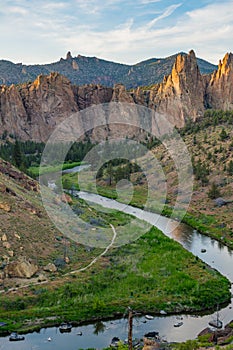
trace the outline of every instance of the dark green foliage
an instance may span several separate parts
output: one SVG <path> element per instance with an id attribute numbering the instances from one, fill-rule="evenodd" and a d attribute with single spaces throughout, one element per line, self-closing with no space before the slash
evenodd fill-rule
<path id="1" fill-rule="evenodd" d="M 220 136 L 220 140 L 223 141 L 227 139 L 228 138 L 228 134 L 226 132 L 224 128 L 222 128 L 221 132 L 219 136 Z"/>
<path id="2" fill-rule="evenodd" d="M 211 199 L 215 199 L 221 196 L 221 193 L 218 187 L 214 181 L 211 185 L 210 190 L 208 192 L 208 197 Z"/>
<path id="3" fill-rule="evenodd" d="M 227 167 L 227 171 L 230 176 L 232 176 L 233 174 L 233 161 L 231 160 L 228 165 Z"/>
<path id="4" fill-rule="evenodd" d="M 2 308 L 5 310 L 24 310 L 26 306 L 26 302 L 20 298 L 16 298 L 15 300 L 4 300 L 3 305 L 2 303 Z"/>
<path id="5" fill-rule="evenodd" d="M 16 139 L 15 143 L 11 142 L 7 140 L 5 143 L 0 146 L 0 157 L 7 161 L 11 162 L 15 165 L 22 170 L 24 170 L 34 166 L 39 166 L 41 161 L 41 156 L 45 146 L 44 142 L 39 143 L 32 141 L 26 141 L 24 142 Z M 67 154 L 65 161 L 68 162 L 78 161 L 82 161 L 85 156 L 91 149 L 94 146 L 88 138 L 86 141 L 80 142 L 75 142 L 71 147 Z M 62 145 L 57 144 L 54 150 L 54 164 L 56 164 L 57 160 L 56 154 L 58 154 L 59 150 L 62 146 Z M 29 175 L 33 175 L 29 170 Z"/>
<path id="6" fill-rule="evenodd" d="M 205 111 L 204 116 L 203 118 L 199 119 L 195 122 L 190 119 L 186 121 L 186 123 L 185 127 L 178 131 L 181 135 L 185 135 L 200 132 L 198 131 L 204 130 L 208 127 L 211 126 L 215 126 L 223 124 L 229 125 L 233 125 L 233 111 L 213 110 L 209 110 L 211 109 Z M 226 136 L 223 130 L 223 138 Z"/>
<path id="7" fill-rule="evenodd" d="M 109 186 L 110 186 L 114 183 L 116 183 L 121 180 L 124 179 L 130 180 L 131 173 L 132 174 L 137 172 L 141 172 L 141 168 L 135 163 L 128 161 L 130 160 L 120 158 L 116 158 L 116 159 L 110 161 L 106 163 L 98 170 L 97 177 L 99 179 L 103 178 L 101 179 L 107 180 Z M 141 178 L 141 182 L 144 178 L 145 180 L 145 175 L 142 174 Z"/>
<path id="8" fill-rule="evenodd" d="M 197 144 L 196 135 L 194 135 L 193 138 L 193 145 L 196 145 Z"/>
<path id="9" fill-rule="evenodd" d="M 20 145 L 17 139 L 16 141 L 13 148 L 13 163 L 18 167 L 20 167 L 22 165 L 23 157 L 21 150 Z"/>
<path id="10" fill-rule="evenodd" d="M 206 164 L 201 162 L 200 158 L 196 164 L 195 164 L 193 159 L 193 170 L 195 177 L 196 180 L 200 180 L 202 184 L 203 185 L 204 185 L 208 184 L 208 180 L 209 170 Z"/>
<path id="11" fill-rule="evenodd" d="M 6 84 L 8 85 L 31 81 L 35 80 L 38 75 L 43 74 L 47 75 L 51 72 L 57 72 L 65 76 L 74 84 L 81 85 L 93 83 L 112 87 L 116 83 L 123 83 L 127 88 L 131 88 L 139 86 L 146 86 L 157 83 L 162 81 L 164 76 L 170 74 L 173 65 L 177 56 L 176 54 L 169 57 L 160 59 L 154 58 L 148 60 L 134 65 L 119 64 L 94 57 L 85 57 L 80 55 L 71 59 L 62 59 L 54 63 L 43 65 L 32 65 L 28 66 L 20 64 L 16 64 L 4 60 L 0 61 L 0 84 Z M 197 59 L 200 69 L 202 73 L 208 73 L 213 72 L 217 67 L 201 59 Z M 72 61 L 76 62 L 79 68 L 78 75 L 77 71 L 73 69 Z"/>
<path id="12" fill-rule="evenodd" d="M 174 349 L 179 350 L 195 350 L 199 348 L 199 346 L 197 340 L 189 340 L 183 343 L 178 343 L 174 345 Z"/>
<path id="13" fill-rule="evenodd" d="M 86 155 L 95 145 L 93 142 L 92 144 L 89 138 L 86 139 L 86 140 L 82 142 L 83 141 L 73 143 L 68 153 L 67 154 L 65 161 L 69 161 L 73 162 L 82 161 L 83 159 Z"/>
<path id="14" fill-rule="evenodd" d="M 58 258 L 54 261 L 54 265 L 59 269 L 63 269 L 64 268 L 66 264 L 64 260 L 65 259 L 59 258 Z"/>
<path id="15" fill-rule="evenodd" d="M 161 144 L 161 141 L 155 137 L 150 135 L 150 136 L 147 137 L 145 141 L 146 142 L 140 142 L 147 147 L 147 149 L 151 150 L 153 148 Z"/>
<path id="16" fill-rule="evenodd" d="M 21 167 L 19 166 L 23 163 L 26 168 L 27 168 L 34 164 L 39 164 L 40 162 L 41 154 L 44 148 L 44 144 L 42 143 L 38 143 L 31 141 L 21 142 L 23 141 L 16 140 L 15 143 L 14 143 L 7 141 L 2 145 L 0 147 L 0 157 L 6 160 L 7 161 L 13 162 L 16 166 Z"/>
<path id="17" fill-rule="evenodd" d="M 4 131 L 1 137 L 2 140 L 6 140 L 8 132 L 7 134 L 7 130 L 4 130 Z"/>

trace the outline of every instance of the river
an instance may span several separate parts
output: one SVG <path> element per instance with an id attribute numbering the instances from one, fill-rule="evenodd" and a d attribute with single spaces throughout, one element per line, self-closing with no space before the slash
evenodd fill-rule
<path id="1" fill-rule="evenodd" d="M 100 204 L 105 207 L 121 210 L 138 218 L 142 218 L 151 224 L 156 224 L 156 226 L 168 236 L 179 242 L 188 250 L 225 276 L 233 283 L 233 256 L 232 251 L 218 242 L 206 236 L 202 235 L 185 224 L 181 224 L 177 227 L 177 223 L 168 224 L 169 220 L 154 213 L 146 212 L 134 207 L 124 205 L 113 200 L 94 194 L 83 192 L 79 192 L 79 196 L 85 200 L 95 203 Z M 93 348 L 101 349 L 108 346 L 111 340 L 115 335 L 124 340 L 127 336 L 127 319 L 120 319 L 118 320 L 103 322 L 104 326 L 104 331 L 98 334 L 94 334 L 95 328 L 95 324 L 91 324 L 73 328 L 71 333 L 61 334 L 57 328 L 53 327 L 29 334 L 25 335 L 25 341 L 13 343 L 8 341 L 8 337 L 4 337 L 0 338 L 0 350 L 35 350 L 39 349 L 74 350 L 89 348 Z M 134 318 L 133 335 L 138 338 L 143 336 L 146 332 L 155 330 L 159 332 L 162 337 L 168 341 L 174 341 L 178 342 L 190 339 L 195 339 L 198 333 L 208 326 L 208 322 L 213 319 L 214 315 L 191 315 L 167 316 L 154 317 L 154 320 L 146 320 L 144 316 Z M 220 318 L 225 325 L 233 319 L 232 302 L 228 306 L 220 310 Z M 183 325 L 178 328 L 173 326 L 182 318 Z M 202 249 L 206 249 L 205 253 L 200 252 Z M 82 331 L 82 336 L 77 334 Z M 48 341 L 49 336 L 52 340 Z"/>

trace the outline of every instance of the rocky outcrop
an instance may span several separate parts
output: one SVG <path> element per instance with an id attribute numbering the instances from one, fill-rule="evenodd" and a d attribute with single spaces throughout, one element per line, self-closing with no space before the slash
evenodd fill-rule
<path id="1" fill-rule="evenodd" d="M 170 75 L 165 76 L 162 83 L 156 84 L 149 88 L 138 88 L 128 92 L 123 84 L 116 84 L 113 88 L 96 85 L 72 86 L 68 79 L 56 73 L 52 73 L 48 76 L 41 75 L 32 83 L 28 83 L 18 86 L 0 86 L 0 133 L 8 132 L 24 140 L 46 141 L 59 123 L 74 113 L 94 105 L 112 102 L 123 102 L 139 104 L 150 108 L 160 113 L 166 114 L 168 121 L 178 127 L 182 127 L 188 119 L 196 120 L 204 115 L 205 108 L 224 109 L 233 109 L 233 54 L 227 54 L 219 64 L 218 70 L 211 75 L 201 75 L 198 66 L 194 51 L 190 51 L 188 55 L 182 54 L 178 55 Z M 99 132 L 94 131 L 87 135 L 94 139 L 103 139 L 115 131 L 119 134 L 119 130 L 112 129 L 108 125 L 108 121 L 104 120 L 105 128 Z M 76 128 L 92 130 L 92 120 L 83 120 Z M 73 58 L 69 52 L 66 59 L 76 71 L 80 68 L 73 62 Z M 88 128 L 83 126 L 88 122 Z"/>
<path id="2" fill-rule="evenodd" d="M 57 124 L 72 113 L 77 111 L 78 109 L 74 96 L 72 87 L 68 79 L 56 73 L 52 73 L 48 76 L 44 76 L 40 75 L 33 83 L 24 84 L 18 87 L 14 86 L 9 87 L 3 86 L 0 90 L 0 119 L 2 133 L 6 130 L 8 134 L 12 134 L 24 140 L 29 139 L 40 141 L 45 141 L 49 136 Z"/>
<path id="3" fill-rule="evenodd" d="M 38 271 L 38 267 L 32 263 L 31 263 L 25 259 L 22 258 L 21 260 L 9 263 L 5 268 L 4 271 L 6 277 L 15 278 L 30 278 Z"/>
<path id="4" fill-rule="evenodd" d="M 165 113 L 171 117 L 170 119 L 177 127 L 184 126 L 185 122 L 188 117 L 194 120 L 203 115 L 204 109 L 204 89 L 202 77 L 199 70 L 194 52 L 192 51 L 186 56 L 178 55 L 177 59 L 170 75 L 167 79 L 165 78 L 163 83 L 161 84 L 154 102 L 158 105 L 156 111 Z"/>
<path id="5" fill-rule="evenodd" d="M 19 185 L 25 189 L 30 191 L 39 192 L 39 186 L 38 182 L 30 178 L 22 172 L 12 166 L 12 164 L 1 159 L 0 160 L 0 174 L 4 175 L 6 179 L 8 178 L 16 181 L 18 185 Z M 17 194 L 9 187 L 4 184 L 0 184 L 0 192 L 4 192 L 12 195 L 13 196 L 17 196 Z"/>
<path id="6" fill-rule="evenodd" d="M 210 82 L 207 88 L 206 98 L 207 106 L 214 109 L 233 110 L 233 53 L 227 53 L 223 59 L 219 61 L 218 70 L 213 73 L 211 77 Z"/>
<path id="7" fill-rule="evenodd" d="M 0 127 L 2 134 L 6 129 L 9 134 L 15 134 L 20 133 L 20 135 L 26 134 L 29 137 L 27 134 L 28 124 L 29 122 L 27 112 L 23 103 L 23 99 L 19 91 L 16 86 L 12 85 L 10 87 L 0 86 Z"/>
<path id="8" fill-rule="evenodd" d="M 49 136 L 57 124 L 78 110 L 77 104 L 76 104 L 72 87 L 68 79 L 56 73 L 52 73 L 48 76 L 44 76 L 40 75 L 32 84 L 25 84 L 20 87 L 19 92 L 23 102 L 27 117 L 27 129 L 22 130 L 24 138 L 28 135 L 30 139 L 43 141 L 47 140 Z"/>
<path id="9" fill-rule="evenodd" d="M 171 74 L 165 77 L 162 83 L 155 86 L 150 90 L 146 91 L 139 88 L 134 93 L 136 103 L 141 103 L 156 110 L 157 112 L 166 114 L 170 122 L 178 127 L 183 127 L 187 118 L 194 120 L 203 115 L 204 111 L 204 83 L 198 67 L 194 51 L 190 51 L 188 55 L 178 55 Z"/>
<path id="10" fill-rule="evenodd" d="M 77 86 L 73 86 L 73 91 L 78 110 L 82 110 L 96 104 L 107 103 L 111 102 L 113 93 L 113 89 L 112 88 L 104 87 L 100 85 L 96 85 L 92 84 L 91 85 Z"/>
<path id="11" fill-rule="evenodd" d="M 204 335 L 209 343 L 213 343 L 217 345 L 222 345 L 229 344 L 231 341 L 233 334 L 233 321 L 231 321 L 231 322 L 225 325 L 224 329 L 216 330 L 215 331 L 209 328 L 210 327 L 206 328 L 198 334 L 198 338 L 199 337 Z"/>

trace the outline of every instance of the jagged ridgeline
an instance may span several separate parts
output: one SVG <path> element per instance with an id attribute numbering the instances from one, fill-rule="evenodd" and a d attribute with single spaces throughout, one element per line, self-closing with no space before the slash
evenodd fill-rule
<path id="1" fill-rule="evenodd" d="M 20 63 L 16 64 L 4 60 L 0 61 L 0 84 L 8 84 L 6 85 L 21 83 L 30 81 L 34 81 L 39 74 L 47 75 L 54 71 L 65 76 L 70 80 L 72 84 L 80 85 L 87 84 L 99 84 L 111 87 L 117 83 L 121 83 L 125 85 L 127 89 L 133 88 L 138 86 L 149 85 L 162 81 L 164 75 L 169 75 L 176 58 L 177 54 L 164 58 L 154 58 L 132 65 L 121 64 L 108 61 L 94 57 L 87 57 L 79 55 L 76 57 L 72 57 L 71 53 L 67 52 L 66 59 L 61 58 L 58 62 L 42 65 L 24 65 Z M 202 59 L 198 59 L 198 64 L 200 69 L 203 74 L 213 72 L 217 67 Z"/>
<path id="2" fill-rule="evenodd" d="M 124 85 L 118 84 L 113 87 L 109 87 L 93 84 L 80 86 L 74 85 L 64 76 L 53 72 L 49 76 L 41 75 L 33 82 L 10 86 L 2 85 L 0 89 L 0 135 L 10 134 L 22 140 L 32 140 L 38 142 L 46 142 L 56 125 L 74 113 L 93 105 L 112 102 L 121 102 L 134 103 L 148 107 L 156 111 L 167 115 L 168 121 L 179 128 L 184 127 L 188 120 L 194 121 L 203 117 L 206 109 L 232 110 L 233 106 L 233 54 L 227 54 L 219 64 L 217 71 L 210 74 L 201 74 L 194 51 L 190 51 L 188 55 L 179 54 L 176 58 L 170 75 L 165 76 L 162 82 L 148 87 L 139 87 L 128 91 Z M 110 134 L 115 132 L 113 124 L 101 132 L 101 138 L 107 138 Z M 90 132 L 89 138 L 96 141 L 96 134 Z M 84 125 L 78 125 L 82 131 Z"/>

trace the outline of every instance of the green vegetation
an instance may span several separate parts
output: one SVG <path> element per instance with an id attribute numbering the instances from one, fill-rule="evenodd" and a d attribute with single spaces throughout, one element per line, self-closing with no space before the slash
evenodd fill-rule
<path id="1" fill-rule="evenodd" d="M 14 135 L 9 135 L 5 132 L 2 137 L 3 142 L 0 146 L 0 157 L 7 161 L 11 162 L 19 168 L 23 163 L 26 169 L 33 165 L 39 165 L 40 163 L 41 155 L 43 151 L 45 144 L 43 143 L 39 143 L 32 141 L 25 141 L 25 142 L 15 139 Z"/>
<path id="2" fill-rule="evenodd" d="M 204 117 L 198 123 L 189 121 L 185 127 L 179 131 L 189 149 L 193 166 L 194 180 L 194 187 L 192 199 L 189 207 L 187 215 L 184 216 L 183 221 L 199 231 L 216 239 L 232 248 L 233 248 L 233 226 L 231 218 L 233 194 L 232 188 L 233 178 L 233 155 L 232 157 L 233 144 L 231 136 L 232 135 L 233 111 L 225 112 L 221 111 L 207 110 Z M 177 196 L 177 187 L 178 181 L 174 163 L 162 144 L 154 140 L 155 145 L 152 150 L 162 166 L 167 184 L 167 195 L 165 205 L 160 197 L 155 201 L 150 201 L 149 206 L 147 201 L 148 191 L 147 179 L 139 167 L 132 166 L 136 158 L 127 164 L 124 159 L 120 163 L 114 162 L 104 164 L 97 174 L 97 189 L 98 193 L 104 196 L 116 199 L 123 202 L 129 198 L 126 188 L 123 196 L 119 196 L 119 190 L 116 186 L 117 182 L 124 178 L 129 179 L 133 185 L 133 196 L 130 200 L 131 205 L 143 208 L 146 202 L 147 202 L 147 209 L 167 216 L 171 215 Z M 71 188 L 72 185 L 78 189 L 78 175 L 70 174 L 64 177 L 64 183 L 65 188 Z M 221 207 L 217 206 L 214 200 L 219 197 L 223 197 L 227 204 Z M 84 189 L 88 191 L 94 190 L 90 184 Z M 184 214 L 182 210 L 175 215 L 180 218 Z M 151 141 L 149 134 L 147 137 L 146 147 Z M 91 171 L 89 177 L 91 180 Z M 140 157 L 140 153 L 136 156 Z"/>
<path id="3" fill-rule="evenodd" d="M 22 296 L 10 294 L 0 296 L 1 319 L 9 323 L 9 319 L 15 319 L 16 325 L 10 324 L 11 329 L 23 329 L 27 324 L 25 319 L 44 318 L 51 316 L 57 316 L 59 320 L 64 319 L 79 321 L 95 318 L 112 316 L 118 313 L 122 314 L 129 305 L 135 310 L 143 312 L 158 312 L 162 309 L 168 312 L 177 312 L 210 309 L 218 303 L 224 303 L 230 299 L 229 281 L 214 270 L 210 269 L 200 260 L 182 248 L 179 244 L 163 235 L 160 231 L 154 228 L 135 242 L 110 251 L 90 269 L 84 272 L 78 273 L 72 277 L 54 285 L 33 286 Z"/>
<path id="4" fill-rule="evenodd" d="M 0 158 L 10 162 L 25 172 L 32 177 L 38 177 L 40 169 L 41 158 L 45 145 L 43 142 L 39 143 L 32 141 L 22 141 L 15 139 L 14 135 L 8 135 L 5 132 L 2 136 L 3 141 L 0 145 Z M 87 137 L 86 140 L 78 142 L 73 143 L 68 152 L 63 166 L 63 170 L 68 169 L 80 164 L 87 153 L 92 149 L 94 145 L 90 141 Z M 60 165 L 57 160 L 57 156 L 60 150 L 63 150 L 64 144 L 58 144 L 54 146 L 54 157 L 53 164 L 46 166 L 42 167 L 42 174 L 56 171 L 60 169 Z"/>
<path id="5" fill-rule="evenodd" d="M 174 345 L 170 347 L 175 350 L 192 350 L 201 349 L 205 348 L 205 349 L 209 348 L 213 349 L 213 345 L 215 350 L 222 350 L 220 349 L 227 350 L 232 350 L 233 348 L 232 341 L 232 337 L 231 335 L 228 339 L 224 339 L 224 345 L 221 346 L 209 341 L 210 337 L 210 334 L 205 334 L 207 335 L 200 336 L 195 340 L 189 340 L 185 342 L 174 344 Z"/>
<path id="6" fill-rule="evenodd" d="M 173 346 L 172 345 L 172 349 L 179 350 L 195 350 L 199 348 L 199 344 L 197 340 L 188 340 L 188 341 L 180 343 L 178 343 Z"/>
<path id="7" fill-rule="evenodd" d="M 211 126 L 228 125 L 232 125 L 233 123 L 233 111 L 214 110 L 210 109 L 205 111 L 205 113 L 202 119 L 199 119 L 198 122 L 193 122 L 191 119 L 187 121 L 185 127 L 180 130 L 179 131 L 180 134 L 184 136 L 184 135 L 191 134 L 195 134 L 206 129 Z M 224 139 L 226 139 L 226 132 L 223 127 L 220 135 L 224 132 Z M 221 135 L 220 138 L 221 140 Z"/>
<path id="8" fill-rule="evenodd" d="M 143 85 L 148 85 L 157 83 L 162 81 L 165 75 L 169 75 L 176 58 L 177 54 L 161 59 L 154 58 L 132 65 L 121 64 L 93 57 L 87 57 L 83 56 L 73 57 L 72 61 L 78 65 L 79 69 L 79 75 L 73 68 L 70 60 L 62 59 L 49 64 L 39 65 L 20 65 L 4 60 L 0 61 L 0 83 L 8 85 L 31 81 L 35 80 L 38 75 L 43 74 L 49 74 L 52 72 L 57 72 L 67 77 L 72 83 L 77 85 L 92 84 L 96 82 L 101 85 L 111 87 L 118 83 L 122 83 L 128 88 L 137 87 Z M 216 66 L 208 62 L 201 59 L 197 59 L 200 70 L 203 73 L 212 73 L 216 68 Z"/>
<path id="9" fill-rule="evenodd" d="M 118 312 L 123 314 L 126 307 L 130 305 L 136 310 L 157 313 L 161 308 L 169 312 L 196 311 L 211 307 L 229 300 L 229 284 L 226 279 L 208 267 L 197 258 L 185 251 L 180 245 L 164 236 L 157 229 L 153 229 L 132 244 L 113 249 L 90 269 L 64 278 L 61 273 L 68 272 L 69 266 L 59 272 L 61 279 L 55 279 L 45 286 L 32 286 L 21 295 L 8 294 L 0 296 L 0 312 L 3 319 L 9 323 L 9 330 L 33 328 L 27 324 L 26 319 L 43 318 L 45 323 L 54 323 L 45 318 L 52 316 L 57 317 L 56 322 L 66 319 L 81 321 L 89 319 L 113 316 Z M 212 199 L 220 196 L 232 196 L 233 168 L 231 130 L 233 112 L 207 111 L 199 127 L 196 122 L 180 131 L 192 155 L 195 179 L 193 197 L 190 208 L 182 220 L 199 231 L 215 238 L 233 248 L 233 231 L 231 219 L 232 207 L 216 208 Z M 148 193 L 146 178 L 139 167 L 135 166 L 134 162 L 122 159 L 104 164 L 97 175 L 97 189 L 100 194 L 121 200 L 116 185 L 118 181 L 124 178 L 128 179 L 134 184 L 134 192 L 130 204 L 144 208 Z M 174 174 L 174 165 L 161 144 L 147 137 L 153 146 L 153 150 L 160 161 L 168 182 L 168 191 L 165 205 L 162 214 L 169 216 L 172 211 L 176 196 L 177 180 Z M 84 202 L 73 202 L 73 208 L 83 221 L 93 226 L 113 224 L 125 226 L 131 220 L 128 216 L 117 212 L 107 213 L 95 211 L 89 212 Z M 71 266 L 79 268 L 83 262 L 90 262 L 90 259 L 101 253 L 100 249 L 95 249 L 87 256 L 84 247 L 77 247 L 81 257 Z M 78 174 L 64 174 L 63 183 L 65 188 L 79 188 Z M 73 160 L 77 160 L 76 156 L 79 149 L 78 144 L 66 166 L 74 167 Z M 150 210 L 160 212 L 164 204 L 150 203 Z M 196 342 L 180 345 L 181 349 L 194 349 Z M 92 191 L 91 184 L 86 181 L 86 190 Z M 87 148 L 83 147 L 82 154 L 92 147 L 90 144 Z M 55 171 L 56 164 L 51 168 L 44 171 Z M 86 180 L 91 179 L 91 170 Z M 182 210 L 176 216 L 183 215 Z M 14 319 L 16 324 L 9 320 Z"/>
<path id="10" fill-rule="evenodd" d="M 54 173 L 61 170 L 61 165 L 57 164 L 59 165 L 49 166 L 43 166 L 39 167 L 37 166 L 33 167 L 29 167 L 27 172 L 34 178 L 40 176 L 38 175 L 42 175 L 50 173 Z M 69 163 L 66 163 L 62 164 L 62 170 L 72 169 L 73 168 L 81 164 L 81 162 L 73 162 Z"/>
<path id="11" fill-rule="evenodd" d="M 221 193 L 218 187 L 214 181 L 211 185 L 211 187 L 209 191 L 208 192 L 208 197 L 211 199 L 215 199 L 221 196 Z"/>

